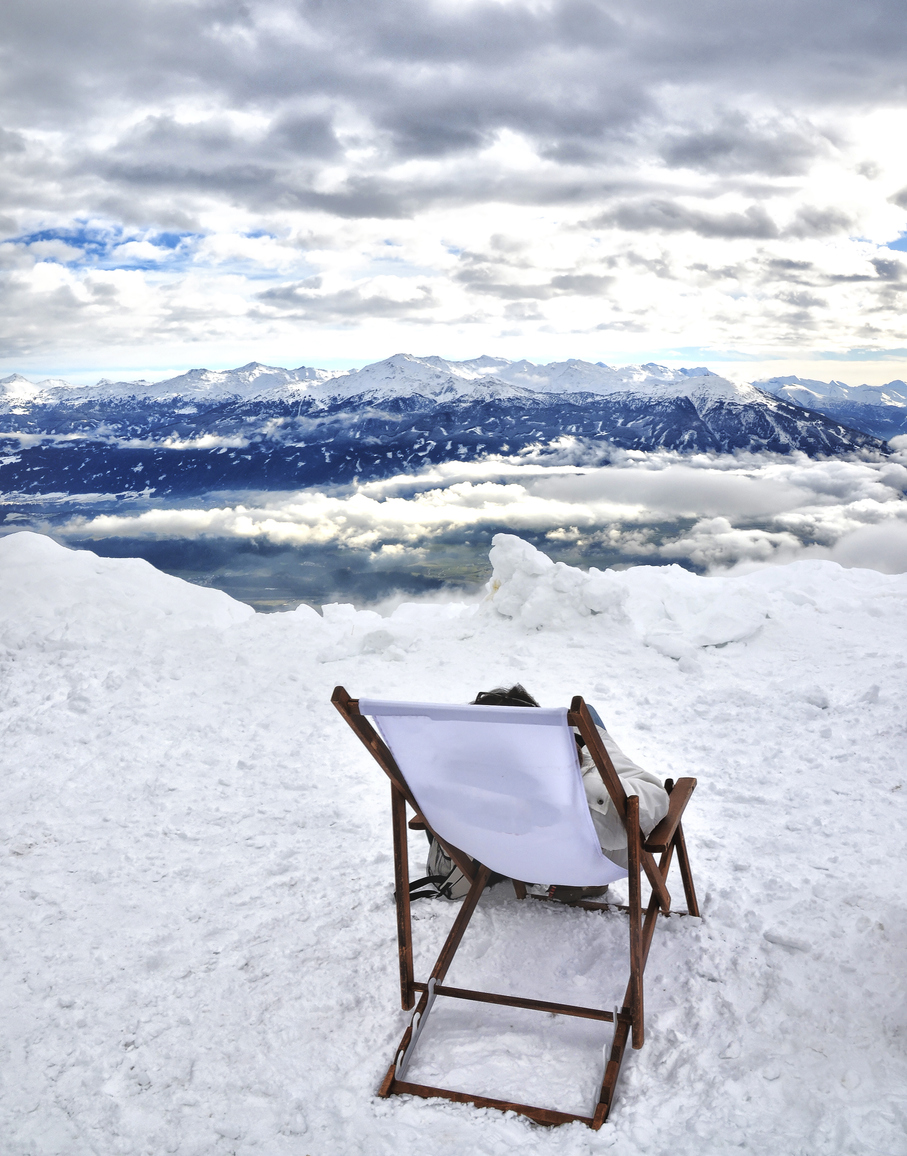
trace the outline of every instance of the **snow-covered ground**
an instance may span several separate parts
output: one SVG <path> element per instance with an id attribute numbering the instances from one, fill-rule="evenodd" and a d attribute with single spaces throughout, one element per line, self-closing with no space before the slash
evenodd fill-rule
<path id="1" fill-rule="evenodd" d="M 514 536 L 497 539 L 493 596 L 478 604 L 402 605 L 388 618 L 342 606 L 267 615 L 157 572 L 141 561 L 105 560 L 24 532 L 0 539 L 0 648 L 4 839 L 0 1005 L 4 1031 L 0 1124 L 3 1156 L 262 1153 L 268 1156 L 501 1153 L 798 1154 L 907 1153 L 907 910 L 902 879 L 905 848 L 907 578 L 809 560 L 734 577 L 697 577 L 675 567 L 586 574 L 551 562 Z M 466 702 L 479 689 L 519 678 L 547 706 L 584 693 L 631 757 L 662 774 L 699 776 L 686 827 L 704 918 L 661 920 L 647 967 L 647 1046 L 627 1055 L 611 1118 L 599 1134 L 578 1125 L 543 1130 L 523 1119 L 437 1101 L 379 1100 L 373 1095 L 405 1024 L 397 989 L 388 790 L 382 776 L 328 702 L 337 682 L 356 694 Z M 438 1001 L 411 1076 L 581 1112 L 592 1107 L 606 1025 L 560 1024 L 548 1016 Z M 450 982 L 612 1007 L 626 983 L 624 918 L 515 900 L 504 883 L 484 896 L 450 975 Z M 427 901 L 416 905 L 417 967 L 424 972 L 456 909 Z M 414 875 L 425 843 L 413 836 Z"/>

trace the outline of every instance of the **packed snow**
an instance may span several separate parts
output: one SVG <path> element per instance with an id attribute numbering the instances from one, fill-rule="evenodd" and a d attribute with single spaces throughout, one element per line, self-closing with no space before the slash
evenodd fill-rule
<path id="1" fill-rule="evenodd" d="M 489 591 L 475 603 L 402 604 L 388 617 L 342 604 L 267 616 L 133 560 L 105 560 L 24 531 L 0 539 L 0 651 L 5 849 L 1 1005 L 6 1030 L 0 1125 L 4 1156 L 158 1153 L 310 1156 L 539 1153 L 701 1156 L 735 1151 L 777 1154 L 907 1153 L 907 918 L 900 871 L 905 846 L 907 579 L 814 559 L 729 577 L 697 577 L 675 567 L 583 572 L 552 561 L 511 534 L 496 537 Z M 660 919 L 647 968 L 647 1045 L 626 1057 L 611 1118 L 598 1134 L 578 1124 L 547 1130 L 515 1116 L 439 1101 L 374 1096 L 408 1018 L 399 1008 L 387 781 L 328 702 L 336 683 L 354 694 L 463 703 L 478 690 L 518 679 L 549 707 L 584 693 L 629 756 L 663 775 L 699 777 L 685 827 L 704 917 Z M 579 1112 L 592 1109 L 608 1026 L 439 1000 L 418 1047 L 410 1077 Z M 625 917 L 517 900 L 505 882 L 483 896 L 448 982 L 612 1008 L 627 981 Z M 458 907 L 426 900 L 414 905 L 417 971 L 424 975 Z M 426 842 L 413 833 L 411 873 L 420 875 Z"/>

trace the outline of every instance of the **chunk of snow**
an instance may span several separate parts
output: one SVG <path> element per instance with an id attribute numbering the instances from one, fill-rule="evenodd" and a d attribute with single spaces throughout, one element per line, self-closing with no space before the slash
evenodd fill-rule
<path id="1" fill-rule="evenodd" d="M 201 627 L 226 628 L 249 619 L 255 611 L 218 590 L 206 589 L 165 574 L 142 559 L 113 559 L 101 557 L 88 550 L 69 550 L 46 536 L 28 531 L 19 531 L 0 538 L 0 632 L 18 634 L 24 627 L 58 637 L 75 635 L 90 637 L 113 631 L 130 633 L 164 627 L 182 629 Z"/>

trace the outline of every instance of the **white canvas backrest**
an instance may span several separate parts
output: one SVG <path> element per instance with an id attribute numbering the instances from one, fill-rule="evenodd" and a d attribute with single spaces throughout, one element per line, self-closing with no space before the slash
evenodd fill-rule
<path id="1" fill-rule="evenodd" d="M 393 755 L 428 824 L 442 838 L 499 874 L 527 882 L 577 886 L 605 885 L 628 874 L 602 854 L 588 808 L 573 733 L 567 722 L 567 709 L 432 704 L 359 699 L 359 712 L 372 717 Z"/>

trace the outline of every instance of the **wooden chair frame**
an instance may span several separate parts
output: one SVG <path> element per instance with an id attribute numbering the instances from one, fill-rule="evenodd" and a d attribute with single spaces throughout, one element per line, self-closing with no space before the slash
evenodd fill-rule
<path id="1" fill-rule="evenodd" d="M 550 1126 L 579 1120 L 597 1131 L 608 1118 L 627 1042 L 636 1050 L 644 1044 L 643 975 L 658 914 L 699 914 L 681 820 L 697 779 L 685 778 L 665 783 L 670 796 L 668 813 L 646 839 L 640 831 L 638 797 L 627 796 L 582 696 L 573 697 L 567 723 L 578 729 L 627 832 L 629 895 L 628 906 L 578 901 L 577 906 L 602 910 L 619 909 L 629 913 L 630 975 L 622 1007 L 611 1011 L 444 986 L 444 980 L 490 874 L 489 869 L 439 837 L 427 824 L 389 748 L 343 687 L 337 686 L 331 698 L 335 706 L 390 779 L 395 872 L 398 951 L 402 1009 L 416 1008 L 377 1094 L 382 1097 L 399 1094 L 435 1097 L 518 1113 Z M 405 1068 L 436 995 L 616 1023 L 597 1104 L 591 1117 L 406 1082 Z M 414 980 L 409 886 L 407 804 L 416 813 L 408 826 L 429 831 L 469 880 L 471 885 L 427 981 Z M 672 913 L 666 881 L 675 851 L 688 911 Z M 651 898 L 643 911 L 641 882 L 644 873 L 651 887 Z M 512 881 L 518 899 L 526 898 L 526 884 Z"/>

